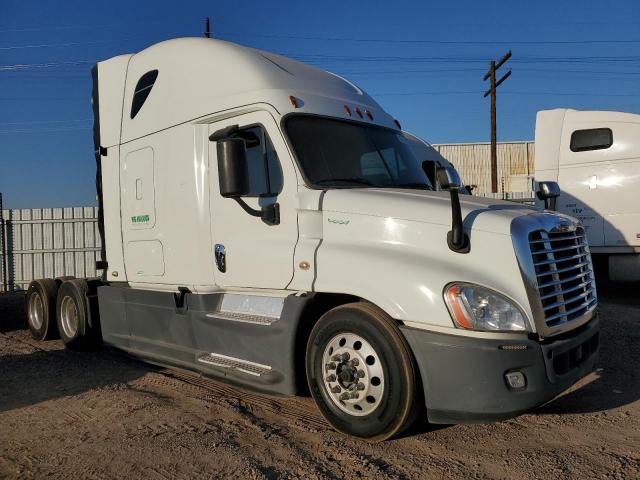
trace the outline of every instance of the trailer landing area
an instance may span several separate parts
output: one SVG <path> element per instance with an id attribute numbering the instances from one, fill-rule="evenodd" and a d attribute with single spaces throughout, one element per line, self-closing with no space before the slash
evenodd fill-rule
<path id="1" fill-rule="evenodd" d="M 401 438 L 375 445 L 336 433 L 327 425 L 310 398 L 278 398 L 252 393 L 179 371 L 155 368 L 109 350 L 85 353 L 65 350 L 60 341 L 36 342 L 18 324 L 23 315 L 20 297 L 0 295 L 0 478 L 42 478 L 48 475 L 63 478 L 229 478 L 421 478 L 430 477 L 463 478 L 477 477 L 546 478 L 640 477 L 640 300 L 637 295 L 638 287 L 599 286 L 602 346 L 598 369 L 562 397 L 531 414 L 493 425 L 464 425 L 430 428 L 422 422 Z"/>

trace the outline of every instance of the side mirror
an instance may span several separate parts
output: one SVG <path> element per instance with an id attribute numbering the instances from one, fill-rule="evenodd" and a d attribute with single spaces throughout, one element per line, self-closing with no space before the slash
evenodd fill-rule
<path id="1" fill-rule="evenodd" d="M 279 203 L 275 203 L 264 206 L 259 210 L 251 208 L 241 197 L 250 194 L 248 163 L 246 149 L 246 139 L 240 138 L 219 137 L 227 133 L 224 129 L 221 134 L 212 134 L 209 140 L 217 142 L 219 187 L 221 196 L 233 199 L 250 215 L 261 218 L 267 225 L 276 225 L 280 223 Z M 236 125 L 230 128 L 238 129 Z"/>
<path id="2" fill-rule="evenodd" d="M 443 190 L 456 190 L 460 188 L 462 184 L 462 182 L 456 170 L 449 167 L 437 167 L 436 172 L 436 176 L 438 183 Z"/>
<path id="3" fill-rule="evenodd" d="M 218 172 L 220 192 L 223 197 L 230 198 L 238 198 L 249 193 L 248 174 L 248 167 L 245 140 L 238 138 L 224 138 L 217 141 Z"/>
<path id="4" fill-rule="evenodd" d="M 536 194 L 539 199 L 543 200 L 545 205 L 545 209 L 556 210 L 556 200 L 560 193 L 560 188 L 557 182 L 549 181 L 542 181 L 538 183 L 538 189 Z"/>

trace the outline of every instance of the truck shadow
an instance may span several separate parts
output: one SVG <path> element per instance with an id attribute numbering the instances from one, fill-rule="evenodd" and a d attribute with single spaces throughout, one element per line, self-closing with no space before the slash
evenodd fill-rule
<path id="1" fill-rule="evenodd" d="M 616 284 L 611 282 L 601 281 L 598 285 L 600 304 L 601 331 L 600 336 L 600 356 L 594 373 L 586 379 L 588 383 L 563 395 L 535 411 L 540 414 L 595 413 L 623 407 L 640 400 L 640 332 L 637 328 L 640 324 L 640 299 L 637 293 L 640 287 L 638 284 Z"/>
<path id="2" fill-rule="evenodd" d="M 49 400 L 53 400 L 76 395 L 95 389 L 104 388 L 128 388 L 126 383 L 141 377 L 154 368 L 131 359 L 123 358 L 107 350 L 101 350 L 93 352 L 74 352 L 63 349 L 55 350 L 39 350 L 29 353 L 3 355 L 0 360 L 0 413 L 18 408 L 30 406 Z"/>

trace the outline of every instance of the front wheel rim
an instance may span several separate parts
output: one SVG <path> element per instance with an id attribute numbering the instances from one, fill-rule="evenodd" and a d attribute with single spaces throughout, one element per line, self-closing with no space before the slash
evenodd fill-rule
<path id="1" fill-rule="evenodd" d="M 66 296 L 62 299 L 60 311 L 62 328 L 65 334 L 69 338 L 74 338 L 78 330 L 79 316 L 76 304 L 72 297 Z"/>
<path id="2" fill-rule="evenodd" d="M 371 414 L 382 403 L 385 384 L 385 377 L 380 356 L 369 342 L 359 335 L 350 332 L 346 332 L 334 336 L 326 345 L 322 359 L 322 370 L 324 387 L 333 404 L 344 412 L 354 416 L 363 416 Z"/>
<path id="3" fill-rule="evenodd" d="M 29 300 L 28 313 L 29 323 L 35 330 L 39 330 L 42 326 L 44 322 L 44 305 L 40 293 L 34 293 Z"/>

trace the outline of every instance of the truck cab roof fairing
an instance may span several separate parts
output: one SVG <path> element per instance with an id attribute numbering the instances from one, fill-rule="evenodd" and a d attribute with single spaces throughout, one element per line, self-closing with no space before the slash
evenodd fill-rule
<path id="1" fill-rule="evenodd" d="M 154 70 L 159 70 L 158 79 L 148 100 L 135 118 L 125 115 L 122 121 L 122 143 L 141 137 L 172 126 L 239 106 L 260 103 L 270 104 L 283 114 L 288 113 L 292 108 L 289 96 L 299 97 L 301 101 L 296 111 L 344 117 L 343 103 L 353 108 L 357 106 L 372 112 L 375 124 L 396 128 L 392 118 L 368 95 L 350 82 L 328 72 L 284 57 L 219 40 L 200 38 L 179 38 L 156 44 L 132 56 L 128 64 L 124 97 L 124 111 L 128 112 L 131 108 L 136 84 L 145 73 Z"/>

